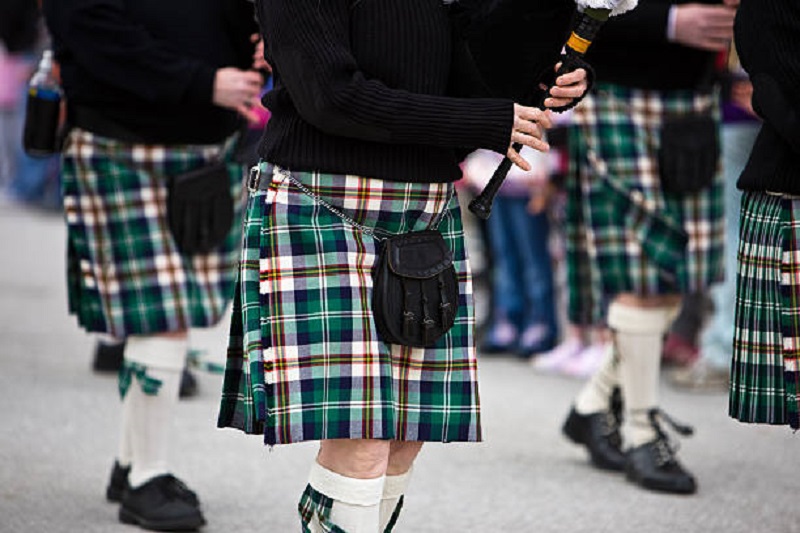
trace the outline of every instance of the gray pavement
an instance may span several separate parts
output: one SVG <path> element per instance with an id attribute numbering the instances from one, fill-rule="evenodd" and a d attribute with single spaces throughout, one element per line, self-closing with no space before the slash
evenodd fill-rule
<path id="1" fill-rule="evenodd" d="M 799 479 L 800 439 L 787 429 L 742 425 L 726 417 L 726 395 L 690 395 L 663 388 L 664 405 L 677 419 L 694 423 L 697 436 L 683 441 L 680 457 L 698 476 L 701 491 L 693 497 L 666 496 L 642 491 L 618 476 L 589 469 L 583 451 L 562 439 L 559 428 L 580 382 L 536 374 L 528 365 L 512 359 L 483 357 L 480 370 L 485 443 L 474 445 L 429 445 L 420 457 L 398 532 L 637 532 L 765 532 L 800 533 Z M 130 532 L 138 529 L 116 523 L 116 506 L 104 502 L 104 491 L 117 443 L 118 402 L 115 377 L 94 375 L 90 370 L 92 341 L 67 314 L 64 275 L 64 227 L 60 217 L 3 205 L 0 209 L 0 516 L 1 532 Z M 316 449 L 313 444 L 266 449 L 258 438 L 214 428 L 221 377 L 200 375 L 201 396 L 180 404 L 173 454 L 175 472 L 200 494 L 208 522 L 204 532 L 298 532 L 294 509 Z M 200 336 L 198 342 L 219 354 L 225 341 L 224 326 Z"/>

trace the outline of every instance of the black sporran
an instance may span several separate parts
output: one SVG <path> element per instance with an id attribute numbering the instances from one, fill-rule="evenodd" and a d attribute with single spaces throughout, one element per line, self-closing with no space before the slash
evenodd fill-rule
<path id="1" fill-rule="evenodd" d="M 661 130 L 661 147 L 659 153 L 659 165 L 662 190 L 668 193 L 695 193 L 710 186 L 716 174 L 720 155 L 720 150 L 717 124 L 710 115 L 704 114 L 666 118 Z"/>
<path id="2" fill-rule="evenodd" d="M 437 214 L 425 230 L 387 236 L 379 235 L 371 228 L 364 227 L 312 191 L 288 172 L 287 178 L 305 194 L 348 224 L 379 241 L 380 251 L 372 271 L 373 281 L 372 310 L 379 336 L 384 342 L 415 347 L 432 347 L 453 326 L 457 312 L 459 294 L 458 281 L 453 262 L 453 254 L 437 227 L 449 206 L 455 190 L 451 185 L 448 197 L 443 206 L 443 211 Z"/>
<path id="3" fill-rule="evenodd" d="M 201 254 L 208 253 L 222 245 L 230 231 L 234 220 L 234 207 L 230 189 L 230 179 L 226 162 L 220 162 L 172 177 L 168 187 L 168 224 L 178 249 L 185 254 Z"/>
<path id="4" fill-rule="evenodd" d="M 458 305 L 458 282 L 453 263 L 452 253 L 438 230 L 424 230 L 395 236 L 385 239 L 373 272 L 374 283 L 373 312 L 380 337 L 388 343 L 417 347 L 431 347 L 453 326 Z"/>

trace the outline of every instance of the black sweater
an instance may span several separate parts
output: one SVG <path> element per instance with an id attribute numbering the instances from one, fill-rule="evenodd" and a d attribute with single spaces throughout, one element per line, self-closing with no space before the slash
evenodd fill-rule
<path id="1" fill-rule="evenodd" d="M 475 68 L 471 54 L 455 25 L 451 10 L 438 0 L 258 0 L 256 4 L 266 45 L 266 54 L 274 69 L 275 88 L 263 101 L 273 114 L 261 142 L 259 153 L 264 159 L 290 169 L 346 173 L 397 181 L 422 182 L 448 182 L 460 178 L 460 157 L 474 148 L 487 148 L 503 153 L 508 149 L 513 121 L 513 101 L 509 98 L 481 98 L 488 90 Z M 482 33 L 478 28 L 504 28 L 495 11 L 484 9 L 488 4 L 499 5 L 520 16 L 541 15 L 542 25 L 528 27 L 550 37 L 546 46 L 527 47 L 526 54 L 539 58 L 529 62 L 528 83 L 532 82 L 539 64 L 555 65 L 573 8 L 570 0 L 505 0 L 496 2 L 463 2 L 471 11 L 458 18 L 476 38 Z M 504 56 L 512 57 L 521 50 L 502 50 Z M 495 96 L 515 96 L 509 90 Z"/>
<path id="2" fill-rule="evenodd" d="M 93 123 L 113 124 L 152 144 L 216 143 L 237 129 L 237 114 L 212 104 L 214 76 L 217 68 L 229 66 L 247 69 L 252 63 L 252 46 L 248 37 L 257 31 L 252 4 L 244 0 L 44 0 L 44 14 L 54 42 L 56 58 L 60 62 L 63 86 L 71 109 L 90 109 L 94 118 L 92 124 L 84 123 L 80 113 L 71 117 L 75 125 L 103 134 L 109 134 L 108 128 Z"/>
<path id="3" fill-rule="evenodd" d="M 747 165 L 738 182 L 738 187 L 745 190 L 781 192 L 800 195 L 800 40 L 800 3 L 796 0 L 742 0 L 737 15 L 735 26 L 736 46 L 743 66 L 750 76 L 753 84 L 753 107 L 764 121 Z"/>
<path id="4" fill-rule="evenodd" d="M 676 4 L 693 3 L 719 4 L 721 0 L 639 0 L 638 6 L 634 10 L 610 19 L 601 29 L 595 42 L 587 54 L 587 60 L 595 68 L 598 82 L 608 82 L 634 88 L 661 90 L 686 89 L 709 90 L 714 82 L 714 60 L 715 54 L 673 43 L 667 40 L 668 16 L 671 7 Z"/>

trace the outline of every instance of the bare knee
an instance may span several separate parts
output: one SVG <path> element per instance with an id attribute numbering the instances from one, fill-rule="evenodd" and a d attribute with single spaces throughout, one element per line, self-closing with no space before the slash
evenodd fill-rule
<path id="1" fill-rule="evenodd" d="M 321 441 L 320 450 L 317 460 L 320 465 L 343 476 L 359 479 L 372 479 L 383 476 L 386 472 L 389 459 L 390 445 L 389 441 L 362 439 L 334 439 Z"/>
<path id="2" fill-rule="evenodd" d="M 422 447 L 423 443 L 419 442 L 392 441 L 391 444 L 386 475 L 398 475 L 406 473 L 411 467 Z"/>
<path id="3" fill-rule="evenodd" d="M 616 296 L 614 301 L 627 306 L 642 308 L 672 307 L 681 303 L 682 296 L 678 294 L 641 296 L 630 293 L 623 293 Z"/>

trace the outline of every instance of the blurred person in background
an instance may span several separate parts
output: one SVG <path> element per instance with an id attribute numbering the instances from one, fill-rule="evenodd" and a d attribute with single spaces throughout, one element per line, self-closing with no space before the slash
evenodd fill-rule
<path id="1" fill-rule="evenodd" d="M 736 184 L 743 192 L 741 208 L 734 340 L 729 402 L 729 415 L 741 422 L 790 426 L 796 432 L 800 427 L 800 289 L 800 151 L 800 24 L 800 4 L 794 0 L 742 0 L 735 24 L 736 50 L 752 84 L 752 107 L 763 121 L 746 165 Z"/>
<path id="2" fill-rule="evenodd" d="M 39 38 L 38 9 L 36 0 L 8 0 L 0 4 L 0 188 L 5 189 L 13 179 L 16 171 L 16 159 L 21 141 L 25 91 L 28 79 L 32 71 L 33 56 Z"/>
<path id="3" fill-rule="evenodd" d="M 68 246 L 69 308 L 84 329 L 127 341 L 119 381 L 122 400 L 120 445 L 107 490 L 107 499 L 120 502 L 119 520 L 153 530 L 190 530 L 205 524 L 197 495 L 172 474 L 168 461 L 169 435 L 187 356 L 188 328 L 214 325 L 222 316 L 231 297 L 242 228 L 235 218 L 241 211 L 243 168 L 234 158 L 243 117 L 251 118 L 262 83 L 261 75 L 249 70 L 254 50 L 249 38 L 256 30 L 252 4 L 243 0 L 179 0 L 158 3 L 127 0 L 44 0 L 44 11 L 61 71 L 69 129 L 63 150 L 63 184 Z M 201 178 L 205 188 L 217 191 L 211 201 L 233 216 L 212 224 L 211 213 L 187 210 L 174 218 L 172 203 L 194 199 L 175 192 L 179 184 L 194 184 Z M 193 229 L 213 229 L 215 240 L 201 234 L 203 249 L 186 245 Z"/>
<path id="4" fill-rule="evenodd" d="M 722 162 L 724 177 L 724 205 L 726 225 L 725 242 L 725 281 L 712 287 L 708 293 L 711 300 L 711 310 L 706 320 L 701 320 L 695 357 L 684 368 L 677 368 L 668 374 L 669 382 L 680 389 L 696 391 L 724 391 L 728 390 L 735 327 L 737 250 L 733 243 L 738 242 L 740 212 L 742 193 L 737 188 L 736 183 L 746 164 L 761 125 L 751 106 L 752 84 L 741 66 L 736 51 L 732 49 L 729 55 L 723 85 L 723 122 L 721 131 L 722 153 Z"/>
<path id="5" fill-rule="evenodd" d="M 28 81 L 35 68 L 38 57 L 47 44 L 48 37 L 42 23 L 38 0 L 7 0 L 0 4 L 0 194 L 5 201 L 32 206 L 60 209 L 60 186 L 58 178 L 60 163 L 58 156 L 32 157 L 24 152 L 22 139 L 27 100 Z"/>
<path id="6" fill-rule="evenodd" d="M 721 280 L 723 273 L 723 180 L 719 167 L 719 98 L 714 76 L 716 55 L 730 46 L 736 0 L 693 2 L 662 0 L 642 0 L 637 9 L 608 22 L 586 57 L 596 69 L 598 84 L 573 114 L 573 177 L 569 182 L 571 236 L 578 239 L 568 262 L 571 295 L 570 318 L 575 323 L 607 324 L 615 346 L 576 398 L 562 430 L 570 440 L 587 448 L 593 465 L 604 470 L 626 473 L 627 479 L 645 489 L 682 494 L 695 493 L 697 486 L 694 476 L 681 465 L 665 425 L 685 435 L 692 429 L 676 423 L 659 408 L 659 380 L 663 337 L 675 317 L 683 294 L 702 290 Z M 623 411 L 612 400 L 617 387 L 621 392 Z"/>
<path id="7" fill-rule="evenodd" d="M 552 348 L 559 334 L 556 310 L 551 255 L 549 249 L 549 223 L 547 209 L 550 192 L 548 183 L 550 164 L 547 154 L 524 148 L 522 152 L 531 165 L 531 171 L 524 171 L 516 167 L 511 169 L 495 200 L 491 216 L 488 220 L 487 246 L 492 258 L 490 291 L 492 306 L 488 325 L 479 348 L 480 353 L 514 353 L 523 358 L 528 358 Z M 476 193 L 482 190 L 502 159 L 502 155 L 486 150 L 477 150 L 466 159 L 463 168 L 465 178 Z"/>
<path id="8" fill-rule="evenodd" d="M 566 220 L 570 215 L 567 210 L 566 193 L 566 180 L 569 174 L 570 160 L 569 132 L 572 112 L 566 112 L 555 116 L 556 126 L 548 132 L 548 139 L 551 145 L 550 158 L 551 162 L 550 183 L 551 191 L 555 191 L 550 212 L 553 222 L 551 226 L 551 245 L 556 265 L 556 274 L 559 295 L 557 308 L 561 310 L 565 309 L 570 292 L 570 281 L 567 277 L 565 259 L 569 253 L 569 249 L 576 241 L 566 233 L 577 228 L 566 224 Z M 578 378 L 586 378 L 593 374 L 603 359 L 609 346 L 609 340 L 605 327 L 596 327 L 591 324 L 575 324 L 566 319 L 566 313 L 562 312 L 558 314 L 564 323 L 561 329 L 564 333 L 559 343 L 550 350 L 540 354 L 532 361 L 534 369 L 540 372 L 558 374 Z"/>

